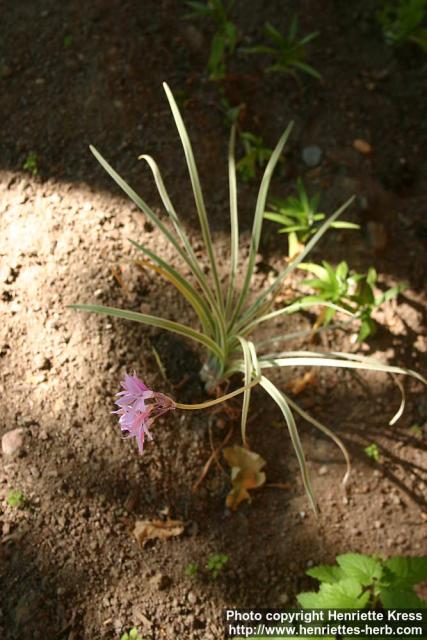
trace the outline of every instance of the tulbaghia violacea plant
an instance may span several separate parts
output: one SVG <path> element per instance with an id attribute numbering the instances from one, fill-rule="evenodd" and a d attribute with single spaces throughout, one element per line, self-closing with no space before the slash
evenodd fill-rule
<path id="1" fill-rule="evenodd" d="M 183 146 L 209 267 L 209 278 L 197 259 L 189 238 L 172 204 L 156 162 L 148 155 L 139 156 L 148 163 L 170 222 L 166 223 L 148 205 L 115 171 L 96 149 L 91 147 L 92 152 L 103 167 L 170 243 L 192 274 L 192 281 L 182 275 L 170 264 L 146 246 L 132 242 L 145 256 L 144 262 L 173 285 L 192 307 L 198 322 L 198 328 L 152 315 L 99 305 L 85 304 L 72 305 L 76 309 L 104 314 L 138 322 L 179 334 L 202 345 L 207 353 L 200 375 L 209 390 L 238 374 L 243 377 L 243 386 L 232 394 L 243 393 L 241 424 L 242 441 L 246 445 L 246 427 L 252 388 L 258 383 L 281 409 L 298 459 L 304 486 L 313 509 L 317 508 L 294 415 L 298 414 L 332 439 L 341 450 L 347 463 L 346 481 L 350 468 L 349 455 L 343 443 L 331 430 L 304 411 L 269 379 L 267 372 L 271 368 L 300 366 L 319 367 L 341 367 L 410 375 L 426 384 L 426 380 L 416 372 L 376 361 L 353 353 L 299 351 L 269 352 L 265 349 L 273 343 L 294 338 L 294 334 L 280 335 L 261 342 L 256 339 L 256 331 L 260 325 L 313 304 L 310 300 L 275 309 L 275 300 L 283 282 L 304 260 L 314 246 L 353 200 L 352 197 L 331 215 L 309 240 L 302 251 L 278 274 L 273 283 L 253 301 L 250 287 L 261 236 L 267 195 L 273 172 L 292 129 L 292 122 L 286 129 L 271 156 L 264 172 L 256 203 L 250 246 L 242 281 L 237 282 L 239 259 L 239 231 L 235 158 L 234 154 L 236 133 L 234 126 L 231 131 L 228 156 L 231 230 L 230 245 L 230 276 L 225 287 L 221 285 L 205 204 L 190 140 L 176 103 L 168 86 L 164 87 Z M 130 435 L 136 436 L 141 447 L 156 411 L 166 409 L 201 409 L 231 397 L 230 395 L 198 405 L 180 405 L 171 401 L 160 409 L 154 393 L 143 386 L 139 390 L 143 397 L 140 413 L 148 406 L 149 414 L 135 416 L 132 412 L 132 398 L 126 385 L 118 402 L 121 427 Z M 330 302 L 325 301 L 315 304 L 350 313 Z M 395 422 L 403 411 L 404 401 L 402 394 L 402 402 L 391 423 Z"/>

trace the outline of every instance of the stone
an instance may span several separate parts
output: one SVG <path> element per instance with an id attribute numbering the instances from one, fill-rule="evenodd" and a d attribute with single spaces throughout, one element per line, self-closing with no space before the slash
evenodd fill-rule
<path id="1" fill-rule="evenodd" d="M 34 365 L 37 370 L 47 370 L 51 368 L 51 363 L 49 359 L 45 356 L 42 354 L 37 354 L 34 359 Z"/>
<path id="2" fill-rule="evenodd" d="M 311 146 L 304 147 L 302 151 L 302 158 L 306 166 L 313 168 L 319 165 L 322 159 L 323 153 L 319 146 L 313 145 L 309 145 Z"/>
<path id="3" fill-rule="evenodd" d="M 149 580 L 151 586 L 159 590 L 159 591 L 167 589 L 170 585 L 171 583 L 171 579 L 166 575 L 159 572 L 156 572 Z"/>
<path id="4" fill-rule="evenodd" d="M 2 450 L 3 454 L 7 456 L 11 456 L 19 452 L 23 445 L 24 441 L 23 435 L 25 431 L 21 428 L 17 428 L 4 434 L 2 438 Z"/>

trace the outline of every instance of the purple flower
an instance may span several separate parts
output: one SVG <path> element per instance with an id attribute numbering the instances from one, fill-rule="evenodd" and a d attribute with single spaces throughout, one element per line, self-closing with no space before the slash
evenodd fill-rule
<path id="1" fill-rule="evenodd" d="M 125 373 L 125 378 L 122 384 L 123 390 L 117 394 L 118 399 L 114 403 L 120 408 L 112 413 L 120 415 L 119 422 L 122 433 L 126 433 L 128 437 L 135 437 L 137 441 L 139 452 L 143 454 L 144 441 L 145 437 L 151 440 L 152 436 L 149 430 L 155 419 L 161 415 L 175 408 L 175 404 L 172 399 L 162 393 L 154 392 L 145 385 L 135 374 L 133 376 Z"/>

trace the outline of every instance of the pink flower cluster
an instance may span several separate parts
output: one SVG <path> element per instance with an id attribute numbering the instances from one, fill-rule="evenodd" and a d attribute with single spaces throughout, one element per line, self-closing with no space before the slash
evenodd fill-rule
<path id="1" fill-rule="evenodd" d="M 133 375 L 126 374 L 122 386 L 124 390 L 117 394 L 118 399 L 114 403 L 120 408 L 112 413 L 120 415 L 119 422 L 122 433 L 126 433 L 128 437 L 135 437 L 137 440 L 139 451 L 142 455 L 144 446 L 144 441 L 145 437 L 152 441 L 152 436 L 149 429 L 156 418 L 169 411 L 175 409 L 175 404 L 172 399 L 161 393 L 155 392 L 148 388 L 135 374 Z"/>

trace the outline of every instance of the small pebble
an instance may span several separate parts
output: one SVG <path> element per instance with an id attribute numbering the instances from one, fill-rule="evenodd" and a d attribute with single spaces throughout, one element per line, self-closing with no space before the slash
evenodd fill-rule
<path id="1" fill-rule="evenodd" d="M 321 161 L 323 153 L 319 146 L 313 145 L 305 147 L 302 151 L 302 158 L 307 167 L 315 167 L 319 165 Z"/>
<path id="2" fill-rule="evenodd" d="M 36 369 L 41 370 L 47 370 L 51 368 L 51 363 L 49 359 L 45 356 L 41 354 L 37 354 L 34 359 L 34 365 Z"/>
<path id="3" fill-rule="evenodd" d="M 4 434 L 2 438 L 2 450 L 3 454 L 7 456 L 11 456 L 18 452 L 21 448 L 23 444 L 24 440 L 23 435 L 24 432 L 22 428 L 17 428 Z"/>

